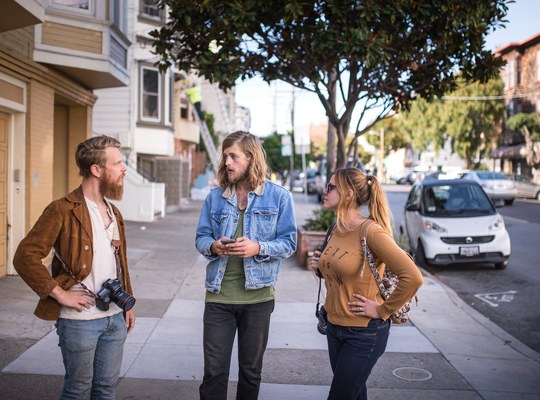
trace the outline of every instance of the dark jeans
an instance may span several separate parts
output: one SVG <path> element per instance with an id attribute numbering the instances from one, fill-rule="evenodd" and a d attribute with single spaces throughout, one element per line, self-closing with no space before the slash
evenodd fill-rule
<path id="1" fill-rule="evenodd" d="M 271 312 L 274 310 L 274 300 L 262 303 L 239 305 L 230 304 L 206 303 L 204 314 L 204 331 L 203 335 L 204 351 L 204 372 L 203 381 L 199 389 L 201 400 L 226 400 L 231 357 L 235 334 L 238 329 L 238 350 L 239 372 L 236 400 L 257 400 L 261 379 L 263 356 L 267 345 Z"/>
<path id="2" fill-rule="evenodd" d="M 376 362 L 385 351 L 389 334 L 390 322 L 377 319 L 371 321 L 367 327 L 350 327 L 336 326 L 328 322 L 327 337 L 331 367 L 334 375 L 329 393 L 328 400 L 367 400 L 367 391 L 366 382 Z"/>

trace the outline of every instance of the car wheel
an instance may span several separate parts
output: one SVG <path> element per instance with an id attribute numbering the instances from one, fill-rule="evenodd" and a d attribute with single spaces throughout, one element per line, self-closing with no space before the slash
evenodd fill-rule
<path id="1" fill-rule="evenodd" d="M 415 253 L 414 258 L 418 266 L 422 267 L 426 267 L 428 264 L 426 261 L 425 254 L 422 243 L 419 239 L 418 244 Z"/>
<path id="2" fill-rule="evenodd" d="M 497 263 L 495 263 L 495 268 L 499 270 L 505 269 L 508 266 L 509 260 L 505 260 L 505 261 Z"/>
<path id="3" fill-rule="evenodd" d="M 540 200 L 540 190 L 536 195 L 536 198 L 539 202 Z"/>
<path id="4" fill-rule="evenodd" d="M 505 205 L 512 205 L 515 199 L 513 198 L 511 199 L 504 200 Z"/>

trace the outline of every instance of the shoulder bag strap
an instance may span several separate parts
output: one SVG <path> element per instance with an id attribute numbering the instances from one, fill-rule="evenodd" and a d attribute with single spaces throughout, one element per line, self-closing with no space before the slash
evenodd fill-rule
<path id="1" fill-rule="evenodd" d="M 322 247 L 321 252 L 322 253 L 326 247 L 330 238 L 335 227 L 336 223 L 332 223 L 329 227 L 326 234 Z M 316 275 L 318 276 L 319 280 L 318 296 L 317 301 L 316 308 L 316 312 L 318 312 L 320 304 L 320 299 L 322 284 L 322 276 L 321 272 L 317 269 Z"/>
<path id="2" fill-rule="evenodd" d="M 362 246 L 365 258 L 367 259 L 372 273 L 374 277 L 380 292 L 382 299 L 386 300 L 388 296 L 385 288 L 380 277 L 375 265 L 375 262 L 368 245 L 366 237 L 365 236 L 361 238 Z"/>

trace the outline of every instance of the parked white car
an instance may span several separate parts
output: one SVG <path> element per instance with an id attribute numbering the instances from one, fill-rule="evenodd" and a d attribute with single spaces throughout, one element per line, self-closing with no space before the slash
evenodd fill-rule
<path id="1" fill-rule="evenodd" d="M 461 178 L 476 181 L 481 186 L 489 197 L 494 201 L 499 200 L 504 200 L 505 205 L 512 205 L 518 193 L 513 181 L 501 173 L 488 171 L 469 171 Z"/>
<path id="2" fill-rule="evenodd" d="M 485 263 L 493 263 L 497 269 L 503 269 L 507 267 L 511 249 L 511 242 L 502 217 L 481 187 L 474 181 L 458 179 L 460 180 L 427 180 L 413 186 L 405 206 L 403 220 L 400 230 L 408 236 L 411 252 L 419 265 L 439 265 Z"/>

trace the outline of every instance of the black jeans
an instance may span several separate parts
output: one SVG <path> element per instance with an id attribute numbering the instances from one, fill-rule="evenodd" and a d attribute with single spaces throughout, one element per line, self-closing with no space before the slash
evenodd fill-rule
<path id="1" fill-rule="evenodd" d="M 203 320 L 204 324 L 203 342 L 204 346 L 204 372 L 203 381 L 199 389 L 201 400 L 226 400 L 231 357 L 235 334 L 238 329 L 238 350 L 239 372 L 236 400 L 257 400 L 260 386 L 263 358 L 267 346 L 270 320 L 270 316 L 274 309 L 274 300 L 262 303 L 239 305 L 232 304 L 206 303 Z"/>
<path id="2" fill-rule="evenodd" d="M 367 327 L 350 327 L 338 326 L 328 323 L 327 334 L 330 362 L 334 375 L 329 393 L 328 400 L 367 400 L 367 388 L 366 383 L 374 366 L 386 348 L 390 326 L 390 320 L 375 319 L 370 321 Z"/>

